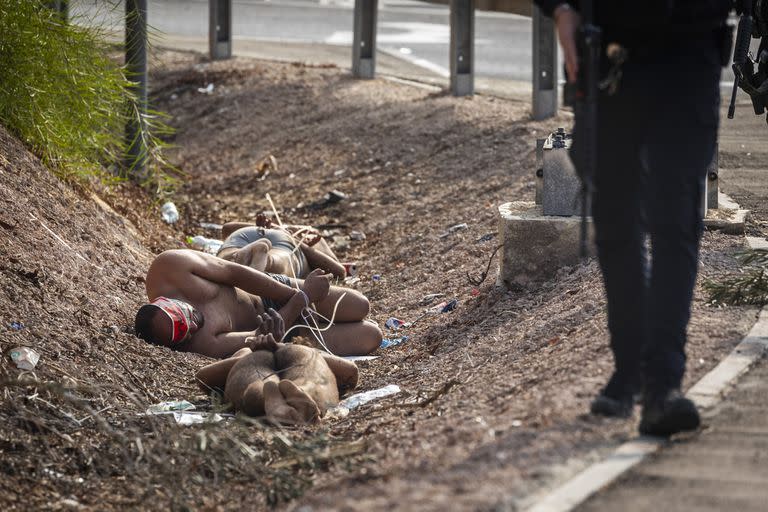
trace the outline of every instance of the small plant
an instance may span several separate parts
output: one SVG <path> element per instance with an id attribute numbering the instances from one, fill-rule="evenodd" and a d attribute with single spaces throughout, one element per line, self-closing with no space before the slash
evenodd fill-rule
<path id="1" fill-rule="evenodd" d="M 748 250 L 737 256 L 740 262 L 750 267 L 742 270 L 737 274 L 729 276 L 719 281 L 707 280 L 702 284 L 709 296 L 708 303 L 715 306 L 726 305 L 757 305 L 762 306 L 768 304 L 768 250 Z"/>
<path id="2" fill-rule="evenodd" d="M 45 2 L 26 0 L 3 0 L 0 4 L 0 61 L 4 64 L 0 77 L 0 123 L 20 138 L 58 174 L 65 179 L 84 182 L 93 177 L 108 181 L 127 177 L 131 164 L 125 162 L 126 148 L 125 127 L 130 116 L 139 116 L 137 101 L 123 67 L 109 56 L 111 48 L 100 28 L 65 22 L 58 12 L 45 6 Z M 170 131 L 161 116 L 153 112 L 139 122 L 144 128 L 143 138 L 147 141 L 147 173 L 137 179 L 160 189 L 172 184 L 174 169 L 162 157 L 163 144 L 156 136 Z"/>

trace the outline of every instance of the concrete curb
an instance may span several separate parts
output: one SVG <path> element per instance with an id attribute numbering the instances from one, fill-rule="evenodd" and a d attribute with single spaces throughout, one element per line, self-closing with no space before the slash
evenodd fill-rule
<path id="1" fill-rule="evenodd" d="M 624 473 L 666 444 L 666 439 L 640 436 L 623 444 L 605 459 L 592 465 L 559 487 L 549 493 L 531 507 L 527 508 L 527 512 L 568 512 L 611 483 Z M 727 389 L 761 357 L 768 351 L 768 307 L 763 307 L 756 322 L 745 338 L 715 367 L 690 388 L 686 396 L 695 402 L 699 408 L 708 409 L 718 404 L 723 399 Z M 747 242 L 751 248 L 768 248 L 768 242 L 759 238 L 748 237 Z"/>

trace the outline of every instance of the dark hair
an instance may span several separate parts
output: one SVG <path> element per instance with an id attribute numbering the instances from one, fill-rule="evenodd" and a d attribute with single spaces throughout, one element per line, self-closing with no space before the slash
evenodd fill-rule
<path id="1" fill-rule="evenodd" d="M 135 320 L 135 330 L 136 336 L 151 344 L 162 345 L 153 332 L 153 322 L 157 314 L 161 312 L 160 308 L 152 304 L 145 304 L 137 312 Z"/>

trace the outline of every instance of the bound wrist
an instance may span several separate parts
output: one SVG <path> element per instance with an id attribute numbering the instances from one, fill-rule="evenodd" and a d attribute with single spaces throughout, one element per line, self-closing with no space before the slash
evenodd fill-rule
<path id="1" fill-rule="evenodd" d="M 309 308 L 310 304 L 310 300 L 309 297 L 303 290 L 299 289 L 298 289 L 295 295 L 301 296 L 305 306 L 305 307 Z"/>

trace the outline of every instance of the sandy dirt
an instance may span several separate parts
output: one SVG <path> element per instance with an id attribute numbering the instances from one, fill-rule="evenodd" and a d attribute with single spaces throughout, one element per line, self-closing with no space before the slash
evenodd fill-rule
<path id="1" fill-rule="evenodd" d="M 531 289 L 508 292 L 495 286 L 496 258 L 484 282 L 475 285 L 498 243 L 497 206 L 505 201 L 533 199 L 534 139 L 571 122 L 568 113 L 548 122 L 531 122 L 528 104 L 484 96 L 454 98 L 440 90 L 383 80 L 357 81 L 341 69 L 239 59 L 211 64 L 195 54 L 162 52 L 156 56 L 152 77 L 153 101 L 177 129 L 172 157 L 186 177 L 175 198 L 183 218 L 172 227 L 161 224 L 156 206 L 127 184 L 110 190 L 94 185 L 97 195 L 62 184 L 6 132 L 0 130 L 0 347 L 4 353 L 18 344 L 34 347 L 43 357 L 34 373 L 18 371 L 5 356 L 0 368 L 3 393 L 0 414 L 0 503 L 8 510 L 45 507 L 56 509 L 170 508 L 230 509 L 245 503 L 251 508 L 375 510 L 516 509 L 527 498 L 564 478 L 635 433 L 635 423 L 591 418 L 584 411 L 611 371 L 599 274 L 595 263 L 562 269 L 557 278 Z M 360 282 L 355 286 L 372 300 L 372 318 L 382 326 L 389 316 L 412 322 L 424 312 L 423 296 L 438 293 L 459 303 L 451 313 L 424 317 L 404 332 L 410 338 L 399 346 L 378 351 L 378 360 L 362 363 L 360 391 L 398 383 L 403 392 L 314 427 L 282 429 L 241 421 L 196 427 L 177 427 L 170 418 L 139 416 L 151 402 L 182 398 L 210 408 L 210 401 L 196 391 L 192 375 L 207 359 L 146 345 L 132 335 L 133 314 L 144 298 L 143 277 L 154 253 L 182 246 L 186 235 L 219 235 L 198 223 L 249 220 L 268 208 L 268 192 L 283 221 L 322 226 L 343 261 L 358 261 Z M 756 308 L 709 308 L 698 291 L 690 331 L 688 385 L 706 372 L 743 337 L 756 318 Z M 732 255 L 744 245 L 741 237 L 705 234 L 700 275 L 713 278 L 738 268 Z M 257 171 L 259 162 L 272 154 L 279 164 L 265 177 Z M 335 188 L 347 197 L 334 205 L 322 205 L 324 195 Z M 349 240 L 352 230 L 365 233 L 365 241 Z M 212 94 L 197 92 L 213 82 Z M 465 222 L 467 229 L 448 230 Z"/>

